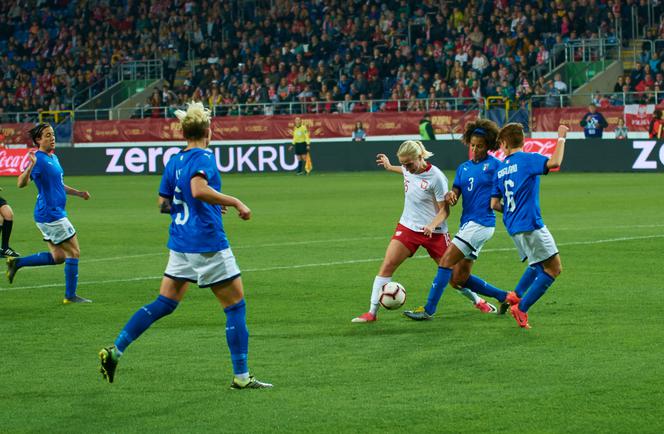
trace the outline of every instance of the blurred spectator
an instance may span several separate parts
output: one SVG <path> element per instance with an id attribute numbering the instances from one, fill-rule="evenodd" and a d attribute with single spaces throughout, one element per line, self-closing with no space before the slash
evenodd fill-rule
<path id="1" fill-rule="evenodd" d="M 366 95 L 362 94 L 361 93 L 359 100 L 360 101 L 354 102 L 351 106 L 351 112 L 356 113 L 366 112 L 369 111 L 369 106 L 367 101 L 366 100 Z"/>
<path id="2" fill-rule="evenodd" d="M 357 121 L 359 122 L 356 122 L 355 127 L 352 133 L 352 140 L 355 141 L 365 141 L 366 139 L 366 131 L 364 130 L 362 122 Z"/>
<path id="3" fill-rule="evenodd" d="M 562 82 L 561 74 L 557 72 L 554 76 L 554 80 L 553 85 L 558 91 L 561 94 L 567 94 L 568 92 L 568 88 L 567 84 L 563 81 Z"/>
<path id="4" fill-rule="evenodd" d="M 588 111 L 581 120 L 580 124 L 584 129 L 584 134 L 586 138 L 602 138 L 603 130 L 604 128 L 608 127 L 608 123 L 602 114 L 597 111 L 595 104 L 591 103 L 588 107 Z"/>
<path id="5" fill-rule="evenodd" d="M 593 38 L 616 29 L 616 13 L 604 3 L 567 0 L 545 3 L 501 1 L 495 8 L 488 2 L 431 2 L 415 3 L 404 0 L 387 2 L 339 2 L 331 0 L 297 3 L 285 0 L 252 3 L 250 15 L 239 9 L 242 2 L 198 2 L 177 0 L 141 1 L 102 0 L 37 2 L 39 7 L 29 8 L 18 0 L 8 0 L 0 3 L 0 93 L 5 112 L 51 106 L 70 108 L 102 90 L 104 79 L 118 63 L 157 58 L 163 60 L 164 78 L 178 101 L 161 94 L 163 106 L 180 105 L 193 98 L 208 103 L 221 97 L 224 108 L 217 112 L 238 114 L 237 103 L 255 104 L 246 113 L 272 112 L 274 102 L 281 102 L 274 113 L 309 110 L 308 106 L 291 102 L 325 101 L 330 91 L 337 110 L 347 111 L 347 97 L 356 102 L 363 93 L 369 100 L 410 100 L 413 93 L 419 101 L 410 105 L 417 106 L 430 99 L 432 84 L 439 99 L 469 89 L 471 95 L 461 96 L 469 104 L 480 96 L 500 95 L 513 101 L 526 100 L 545 89 L 532 81 L 548 72 L 550 58 L 559 64 L 564 60 L 566 38 Z M 645 61 L 653 76 L 662 68 L 658 53 L 652 52 Z M 196 67 L 179 80 L 177 71 L 185 59 Z M 388 111 L 408 109 L 408 105 L 390 101 L 380 109 Z M 637 70 L 629 87 L 635 87 L 644 79 Z M 573 89 L 558 89 L 559 93 L 568 94 Z"/>
<path id="6" fill-rule="evenodd" d="M 429 113 L 426 113 L 420 121 L 419 126 L 419 130 L 422 141 L 436 140 L 436 136 L 435 136 L 431 121 L 431 117 Z"/>
<path id="7" fill-rule="evenodd" d="M 628 130 L 622 117 L 618 118 L 616 130 L 615 128 L 615 138 L 618 139 L 627 139 L 628 137 Z"/>
<path id="8" fill-rule="evenodd" d="M 649 128 L 649 138 L 661 139 L 663 136 L 664 123 L 662 111 L 658 109 L 656 109 L 653 114 L 653 118 L 650 123 Z"/>

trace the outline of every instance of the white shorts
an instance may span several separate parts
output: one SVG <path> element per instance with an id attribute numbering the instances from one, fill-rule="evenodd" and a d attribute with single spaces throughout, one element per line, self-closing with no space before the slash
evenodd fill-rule
<path id="1" fill-rule="evenodd" d="M 75 229 L 67 217 L 64 217 L 51 223 L 40 223 L 36 222 L 36 224 L 43 236 L 44 241 L 48 241 L 55 245 L 58 245 L 72 238 L 77 234 Z"/>
<path id="2" fill-rule="evenodd" d="M 545 226 L 534 231 L 518 233 L 512 236 L 518 252 L 522 261 L 528 260 L 528 264 L 531 265 L 544 261 L 554 256 L 559 253 L 555 242 L 551 234 Z"/>
<path id="3" fill-rule="evenodd" d="M 468 221 L 462 226 L 452 240 L 453 244 L 458 247 L 460 251 L 464 253 L 466 259 L 475 260 L 477 259 L 480 251 L 486 242 L 493 236 L 495 229 L 494 227 L 487 227 L 472 221 Z"/>
<path id="4" fill-rule="evenodd" d="M 235 279 L 240 276 L 240 272 L 231 249 L 229 248 L 217 252 L 205 253 L 183 253 L 170 250 L 169 260 L 164 275 L 175 280 L 184 280 L 196 283 L 202 288 L 215 286 Z"/>

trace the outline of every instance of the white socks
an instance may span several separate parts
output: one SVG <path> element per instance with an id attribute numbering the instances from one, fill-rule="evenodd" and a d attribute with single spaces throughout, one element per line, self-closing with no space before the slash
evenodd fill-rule
<path id="1" fill-rule="evenodd" d="M 237 374 L 234 375 L 234 376 L 243 383 L 248 381 L 249 379 L 249 372 L 245 372 L 247 373 Z"/>
<path id="2" fill-rule="evenodd" d="M 379 303 L 380 293 L 383 286 L 388 283 L 392 281 L 392 276 L 388 277 L 376 276 L 374 280 L 372 291 L 370 308 L 369 312 L 375 316 L 379 308 Z"/>
<path id="3" fill-rule="evenodd" d="M 478 303 L 483 300 L 478 296 L 478 295 L 469 289 L 467 288 L 463 288 L 458 290 L 461 294 L 468 298 L 474 305 Z"/>

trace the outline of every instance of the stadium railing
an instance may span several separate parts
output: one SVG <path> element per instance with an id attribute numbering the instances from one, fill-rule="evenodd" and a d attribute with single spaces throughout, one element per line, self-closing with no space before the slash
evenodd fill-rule
<path id="1" fill-rule="evenodd" d="M 419 112 L 443 110 L 465 111 L 482 109 L 485 103 L 482 97 L 478 101 L 473 97 L 457 98 L 416 99 L 349 101 L 294 101 L 290 102 L 237 104 L 222 104 L 210 106 L 204 103 L 212 112 L 213 116 L 242 116 L 265 115 L 307 115 L 345 113 L 387 112 Z M 154 107 L 146 105 L 134 107 L 90 110 L 80 109 L 75 110 L 75 115 L 88 120 L 115 120 L 119 119 L 174 118 L 174 111 L 183 107 L 179 105 Z M 0 114 L 0 123 L 36 122 L 39 116 L 39 112 L 8 112 Z M 357 104 L 365 104 L 364 108 L 358 108 Z"/>
<path id="2" fill-rule="evenodd" d="M 76 108 L 83 106 L 92 100 L 99 97 L 103 93 L 119 83 L 126 80 L 158 80 L 163 78 L 163 63 L 161 59 L 153 59 L 149 60 L 125 62 L 114 64 L 110 72 L 94 83 L 74 94 L 73 103 Z"/>
<path id="3" fill-rule="evenodd" d="M 611 36 L 600 38 L 570 40 L 564 43 L 554 45 L 549 51 L 549 56 L 547 62 L 541 65 L 534 66 L 530 72 L 531 81 L 535 82 L 541 76 L 546 76 L 557 70 L 563 65 L 569 62 L 590 62 L 604 60 L 618 60 L 621 58 L 622 46 L 619 38 Z"/>
<path id="4" fill-rule="evenodd" d="M 562 94 L 539 95 L 530 97 L 534 108 L 544 108 L 548 107 L 555 108 L 571 107 L 570 102 L 572 97 L 579 98 L 586 98 L 588 104 L 593 103 L 599 107 L 606 106 L 621 106 L 633 104 L 653 104 L 658 105 L 664 101 L 664 91 L 645 91 L 641 92 L 633 91 L 635 92 L 602 93 Z"/>
<path id="5" fill-rule="evenodd" d="M 221 104 L 210 107 L 213 116 L 289 115 L 344 114 L 375 112 L 420 112 L 444 110 L 457 111 L 464 111 L 478 110 L 483 114 L 488 110 L 495 108 L 503 108 L 510 110 L 540 108 L 558 108 L 569 107 L 572 97 L 586 98 L 588 104 L 592 102 L 600 106 L 622 106 L 630 104 L 659 104 L 664 102 L 664 91 L 644 91 L 639 92 L 567 94 L 533 95 L 526 99 L 515 101 L 500 97 L 479 98 L 459 98 L 379 100 L 329 102 L 325 101 L 237 104 Z M 183 106 L 174 105 L 158 107 L 144 106 L 130 108 L 98 109 L 90 110 L 74 110 L 74 116 L 89 120 L 103 120 L 161 118 L 175 118 L 174 111 Z M 43 111 L 0 113 L 0 123 L 25 123 L 38 122 Z M 366 109 L 358 109 L 354 104 L 366 103 Z"/>

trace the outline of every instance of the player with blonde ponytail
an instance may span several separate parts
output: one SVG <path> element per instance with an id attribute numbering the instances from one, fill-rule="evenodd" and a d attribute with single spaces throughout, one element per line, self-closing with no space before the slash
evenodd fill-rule
<path id="1" fill-rule="evenodd" d="M 122 330 L 115 341 L 115 345 L 102 349 L 99 354 L 101 361 L 101 374 L 112 384 L 118 362 L 125 349 L 157 320 L 174 312 L 186 293 L 190 282 L 197 283 L 200 288 L 210 288 L 222 306 L 226 315 L 226 337 L 231 356 L 234 375 L 231 385 L 232 389 L 271 388 L 271 384 L 262 382 L 249 375 L 248 362 L 248 332 L 246 324 L 246 306 L 240 271 L 230 247 L 222 222 L 222 215 L 226 207 L 235 207 L 241 220 L 250 220 L 251 210 L 237 198 L 221 193 L 221 178 L 212 152 L 207 149 L 211 140 L 210 113 L 201 103 L 190 103 L 186 111 L 179 110 L 175 113 L 182 126 L 183 135 L 187 143 L 186 148 L 170 159 L 164 171 L 159 192 L 160 211 L 171 214 L 168 245 L 170 255 L 157 299 L 136 312 Z"/>
<path id="2" fill-rule="evenodd" d="M 352 322 L 363 323 L 376 321 L 381 290 L 384 285 L 392 281 L 392 277 L 397 268 L 420 247 L 424 247 L 437 265 L 450 243 L 446 219 L 449 214 L 449 207 L 445 201 L 445 196 L 448 191 L 448 181 L 442 171 L 427 161 L 432 155 L 420 141 L 409 140 L 402 143 L 397 152 L 400 166 L 393 166 L 385 154 L 377 154 L 377 164 L 384 167 L 387 171 L 403 175 L 405 200 L 403 211 L 395 231 L 385 253 L 384 259 L 373 284 L 369 311 L 353 319 Z"/>

